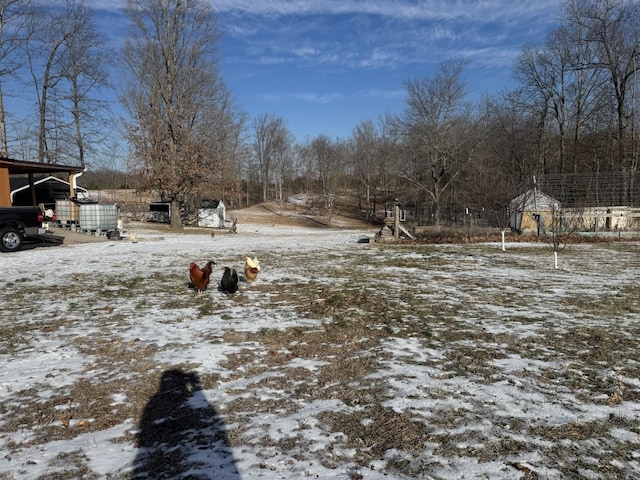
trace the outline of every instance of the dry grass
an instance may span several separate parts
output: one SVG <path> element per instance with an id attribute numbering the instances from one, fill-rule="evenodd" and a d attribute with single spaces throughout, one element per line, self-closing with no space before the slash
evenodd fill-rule
<path id="1" fill-rule="evenodd" d="M 34 387 L 13 392 L 12 401 L 0 404 L 0 433 L 7 435 L 28 427 L 33 432 L 27 444 L 6 443 L 6 451 L 75 437 L 79 433 L 104 430 L 131 419 L 137 425 L 168 368 L 197 373 L 203 390 L 222 391 L 229 399 L 224 406 L 224 419 L 234 427 L 228 432 L 228 444 L 268 447 L 306 459 L 310 440 L 304 433 L 313 426 L 301 422 L 295 434 L 285 438 L 254 437 L 254 419 L 263 415 L 292 415 L 313 401 L 339 400 L 345 410 L 321 412 L 317 417 L 327 435 L 335 435 L 335 450 L 319 453 L 319 460 L 327 469 L 351 462 L 364 466 L 387 457 L 387 470 L 411 477 L 429 474 L 447 459 L 469 457 L 484 462 L 517 458 L 538 450 L 566 478 L 578 478 L 583 468 L 602 478 L 621 478 L 615 462 L 628 463 L 639 443 L 615 438 L 620 429 L 640 435 L 639 419 L 614 413 L 606 419 L 581 420 L 550 427 L 534 417 L 521 418 L 480 403 L 467 387 L 482 388 L 501 381 L 541 395 L 557 392 L 560 397 L 576 396 L 585 405 L 612 406 L 640 400 L 640 388 L 627 380 L 640 378 L 640 365 L 637 361 L 640 301 L 637 284 L 579 293 L 551 278 L 545 286 L 464 273 L 495 261 L 526 272 L 548 255 L 536 247 L 502 255 L 478 245 L 462 252 L 429 246 L 383 245 L 375 256 L 366 251 L 329 255 L 307 276 L 290 275 L 276 283 L 257 283 L 249 294 L 230 297 L 223 308 L 214 294 L 197 301 L 193 312 L 185 309 L 184 292 L 175 287 L 184 280 L 178 268 L 128 276 L 76 274 L 71 285 L 59 285 L 52 294 L 69 297 L 66 307 L 54 307 L 46 321 L 36 313 L 46 305 L 37 300 L 39 292 L 21 280 L 6 284 L 3 299 L 6 320 L 0 328 L 0 353 L 8 356 L 37 347 L 39 339 L 58 335 L 91 360 L 78 380 L 55 389 L 42 397 Z M 180 366 L 157 362 L 157 353 L 173 348 L 170 339 L 161 346 L 126 337 L 137 316 L 158 314 L 158 321 L 177 325 L 193 317 L 222 323 L 236 319 L 236 308 L 250 306 L 277 316 L 292 312 L 300 318 L 319 320 L 315 326 L 240 331 L 230 327 L 221 332 L 203 332 L 202 341 L 238 347 L 218 367 L 228 374 L 208 373 L 205 366 L 186 362 Z M 391 383 L 405 380 L 398 371 L 388 373 L 389 362 L 404 362 L 405 371 L 419 375 L 423 368 L 433 369 L 433 388 L 414 388 L 416 405 L 431 404 L 432 411 L 394 409 L 388 402 L 401 393 Z M 57 457 L 50 478 L 99 478 L 88 469 L 81 451 Z M 260 261 L 277 271 L 293 272 L 306 258 L 266 253 Z M 504 374 L 501 362 L 512 356 L 543 365 Z M 424 357 L 389 351 L 389 341 L 415 341 Z M 293 360 L 316 362 L 313 370 L 292 364 Z M 407 282 L 413 275 L 431 279 L 433 284 Z M 119 393 L 128 401 L 113 405 L 112 394 Z M 450 386 L 456 378 L 466 381 L 460 388 Z M 158 457 L 152 469 L 167 468 Z M 245 380 L 234 387 L 224 386 L 232 380 Z M 74 331 L 86 327 L 90 334 L 76 335 Z M 571 318 L 561 321 L 550 317 L 564 314 Z M 424 457 L 425 447 L 433 453 L 431 458 Z M 117 307 L 126 300 L 129 310 Z"/>

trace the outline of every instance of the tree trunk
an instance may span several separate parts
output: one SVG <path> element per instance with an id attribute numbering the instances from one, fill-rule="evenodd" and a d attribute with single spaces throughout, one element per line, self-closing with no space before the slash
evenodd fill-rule
<path id="1" fill-rule="evenodd" d="M 2 90 L 0 86 L 0 155 L 4 157 L 8 157 L 8 150 L 7 139 L 5 118 L 4 111 L 4 107 Z"/>
<path id="2" fill-rule="evenodd" d="M 178 229 L 183 229 L 183 225 L 180 210 L 180 203 L 176 200 L 172 200 L 171 205 L 171 209 L 170 216 L 171 214 L 170 223 L 171 228 Z"/>
<path id="3" fill-rule="evenodd" d="M 38 153 L 38 162 L 44 162 L 46 153 L 46 115 L 47 93 L 47 87 L 43 85 L 41 99 L 39 109 L 39 130 Z"/>
<path id="4" fill-rule="evenodd" d="M 432 197 L 433 203 L 433 226 L 440 230 L 441 224 L 441 207 L 440 192 L 440 188 L 438 184 L 436 184 L 433 193 Z"/>

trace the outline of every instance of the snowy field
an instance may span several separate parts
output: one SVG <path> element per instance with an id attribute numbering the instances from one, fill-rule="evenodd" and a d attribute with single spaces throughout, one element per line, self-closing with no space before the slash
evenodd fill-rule
<path id="1" fill-rule="evenodd" d="M 569 246 L 560 253 L 557 270 L 548 245 L 508 244 L 446 245 L 402 245 L 357 243 L 369 231 L 240 225 L 236 234 L 137 232 L 138 239 L 45 247 L 0 255 L 2 323 L 0 327 L 0 479 L 334 479 L 357 480 L 404 479 L 640 479 L 640 244 L 619 242 Z M 226 264 L 242 271 L 244 255 L 258 256 L 263 269 L 254 283 L 242 282 L 235 296 L 221 294 L 213 282 L 200 298 L 187 287 L 189 262 L 217 261 L 213 280 L 218 280 Z"/>

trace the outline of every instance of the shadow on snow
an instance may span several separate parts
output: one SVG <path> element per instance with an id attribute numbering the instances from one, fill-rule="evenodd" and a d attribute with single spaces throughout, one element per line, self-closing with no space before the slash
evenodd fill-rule
<path id="1" fill-rule="evenodd" d="M 216 480 L 240 480 L 234 457 L 228 441 L 224 424 L 214 407 L 209 403 L 204 395 L 197 375 L 176 369 L 164 371 L 158 390 L 149 401 L 143 412 L 139 427 L 138 440 L 138 449 L 132 475 L 132 479 L 176 479 L 180 478 Z"/>

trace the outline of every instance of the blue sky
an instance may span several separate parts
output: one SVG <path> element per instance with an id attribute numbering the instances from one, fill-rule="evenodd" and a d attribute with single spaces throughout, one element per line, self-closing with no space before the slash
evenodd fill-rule
<path id="1" fill-rule="evenodd" d="M 483 93 L 498 91 L 510 85 L 512 68 L 525 43 L 543 43 L 547 34 L 556 24 L 562 4 L 560 0 L 521 1 L 517 0 L 399 0 L 334 1 L 320 0 L 212 0 L 223 34 L 222 67 L 225 78 L 240 104 L 252 114 L 274 113 L 284 117 L 290 129 L 299 140 L 324 134 L 334 137 L 348 137 L 357 124 L 366 119 L 375 121 L 384 113 L 399 113 L 404 109 L 405 81 L 432 75 L 440 62 L 449 59 L 466 59 L 468 63 L 466 74 L 470 84 L 470 94 L 477 98 Z"/>
<path id="2" fill-rule="evenodd" d="M 512 67 L 525 44 L 542 44 L 550 30 L 555 27 L 563 2 L 559 0 L 286 0 L 205 0 L 210 2 L 218 16 L 221 33 L 220 65 L 223 76 L 237 103 L 252 118 L 267 113 L 282 116 L 298 142 L 324 134 L 332 138 L 347 138 L 357 124 L 365 120 L 376 120 L 385 113 L 399 113 L 404 109 L 405 81 L 432 75 L 440 62 L 450 59 L 467 59 L 466 74 L 472 99 L 512 87 Z M 125 19 L 120 12 L 127 0 L 85 0 L 87 6 L 95 10 L 97 23 L 115 47 L 120 43 Z"/>

